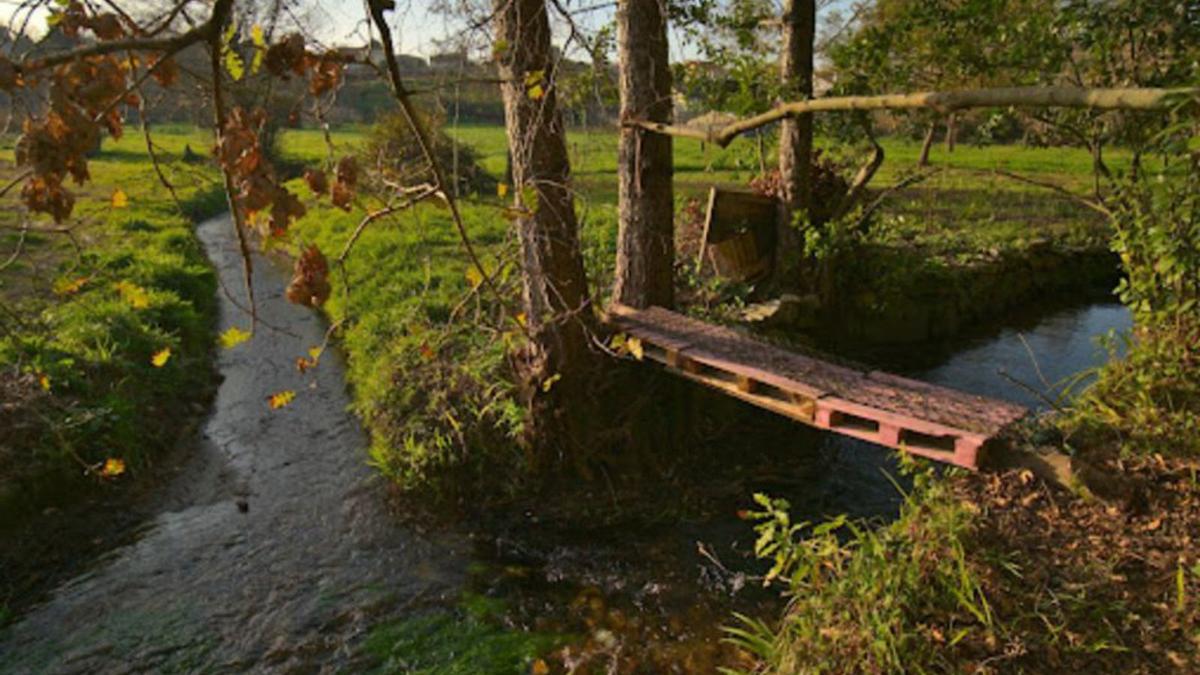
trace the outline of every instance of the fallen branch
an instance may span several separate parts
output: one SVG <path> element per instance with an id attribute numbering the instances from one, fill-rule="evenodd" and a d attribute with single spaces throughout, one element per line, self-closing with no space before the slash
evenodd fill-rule
<path id="1" fill-rule="evenodd" d="M 1051 107 L 1099 110 L 1159 110 L 1169 108 L 1178 97 L 1200 95 L 1200 88 L 1128 88 L 1096 89 L 1066 86 L 1049 87 L 1019 87 L 862 96 L 833 97 L 783 103 L 764 113 L 732 122 L 714 132 L 691 127 L 640 120 L 629 120 L 624 124 L 671 136 L 694 138 L 726 147 L 739 135 L 782 119 L 813 112 L 897 109 L 931 109 L 942 113 L 971 108 L 1002 107 Z"/>

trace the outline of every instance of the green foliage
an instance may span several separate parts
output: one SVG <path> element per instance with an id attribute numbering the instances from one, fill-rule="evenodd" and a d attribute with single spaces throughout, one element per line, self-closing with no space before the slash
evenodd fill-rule
<path id="1" fill-rule="evenodd" d="M 896 522 L 878 529 L 850 522 L 843 515 L 816 525 L 791 523 L 786 502 L 755 495 L 761 510 L 749 514 L 759 535 L 755 552 L 773 563 L 766 580 L 782 579 L 792 600 L 778 633 L 760 622 L 742 618 L 742 625 L 728 629 L 731 641 L 758 657 L 771 672 L 921 672 L 947 664 L 944 646 L 930 639 L 931 629 L 946 633 L 952 645 L 971 631 L 992 632 L 995 619 L 963 543 L 971 528 L 971 513 L 952 495 L 945 481 L 927 468 L 913 471 L 914 485 Z M 943 617 L 956 617 L 951 625 L 929 626 Z"/>
<path id="2" fill-rule="evenodd" d="M 1125 358 L 1115 358 L 1101 370 L 1095 384 L 1085 392 L 1063 424 L 1070 429 L 1090 431 L 1079 444 L 1096 441 L 1096 434 L 1115 436 L 1127 452 L 1193 456 L 1200 454 L 1200 221 L 1200 167 L 1193 156 L 1182 175 L 1165 170 L 1131 179 L 1112 201 L 1116 231 L 1111 247 L 1120 256 L 1126 274 L 1116 292 L 1134 314 L 1137 330 Z"/>

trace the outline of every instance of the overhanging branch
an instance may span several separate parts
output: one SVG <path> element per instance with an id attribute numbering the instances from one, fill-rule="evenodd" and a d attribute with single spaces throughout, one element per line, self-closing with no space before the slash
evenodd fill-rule
<path id="1" fill-rule="evenodd" d="M 862 96 L 833 97 L 783 103 L 764 113 L 735 121 L 715 131 L 707 131 L 690 127 L 640 120 L 629 120 L 624 124 L 671 136 L 686 137 L 728 146 L 738 135 L 789 117 L 811 112 L 897 109 L 930 109 L 944 113 L 961 109 L 995 107 L 1051 107 L 1099 110 L 1160 110 L 1170 108 L 1178 97 L 1200 95 L 1200 88 L 1161 89 L 1157 88 L 1122 88 L 1098 89 L 1063 86 L 1050 87 L 1019 87 Z"/>

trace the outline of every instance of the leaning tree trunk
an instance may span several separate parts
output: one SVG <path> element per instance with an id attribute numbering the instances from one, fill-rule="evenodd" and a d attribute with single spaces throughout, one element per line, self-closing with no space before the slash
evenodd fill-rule
<path id="1" fill-rule="evenodd" d="M 813 114 L 803 114 L 782 121 L 780 135 L 779 162 L 781 175 L 783 204 L 774 276 L 776 285 L 797 285 L 801 253 L 801 237 L 792 225 L 796 213 L 802 213 L 811 207 L 812 186 Z M 781 91 L 782 100 L 809 99 L 813 94 L 814 45 L 816 8 L 816 0 L 786 0 L 783 17 L 783 45 L 780 59 Z"/>
<path id="2" fill-rule="evenodd" d="M 551 32 L 544 0 L 496 0 L 496 24 L 498 61 L 506 120 L 523 269 L 525 322 L 531 344 L 518 360 L 519 375 L 532 413 L 528 428 L 535 462 L 544 468 L 553 459 L 575 460 L 570 451 L 585 441 L 583 430 L 588 414 L 588 378 L 594 359 L 588 340 L 594 322 L 580 247 L 563 121 L 556 102 L 556 76 L 551 51 Z"/>
<path id="3" fill-rule="evenodd" d="M 613 301 L 640 308 L 655 305 L 670 307 L 673 302 L 674 235 L 673 219 L 673 161 L 671 136 L 651 133 L 640 127 L 621 126 L 618 163 L 619 183 L 619 228 Z M 617 11 L 621 119 L 641 119 L 670 123 L 673 117 L 665 4 L 657 0 L 619 0 Z"/>
<path id="4" fill-rule="evenodd" d="M 918 161 L 918 167 L 924 168 L 929 165 L 930 152 L 934 141 L 937 127 L 937 122 L 933 120 L 930 124 L 925 135 Z"/>

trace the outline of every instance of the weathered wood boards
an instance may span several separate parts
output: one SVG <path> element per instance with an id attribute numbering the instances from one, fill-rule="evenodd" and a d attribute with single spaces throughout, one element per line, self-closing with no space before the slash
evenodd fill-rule
<path id="1" fill-rule="evenodd" d="M 703 234 L 697 264 L 702 266 L 707 253 L 715 272 L 720 276 L 739 281 L 749 281 L 769 272 L 776 244 L 779 205 L 777 200 L 751 192 L 722 189 L 713 186 L 710 190 Z"/>
<path id="2" fill-rule="evenodd" d="M 862 371 L 787 351 L 724 327 L 712 325 L 657 307 L 641 310 L 618 305 L 610 307 L 609 321 L 641 341 L 645 357 L 664 364 L 678 374 L 764 408 L 807 424 L 962 467 L 977 469 L 981 445 L 1028 412 L 1023 407 L 877 371 Z"/>

